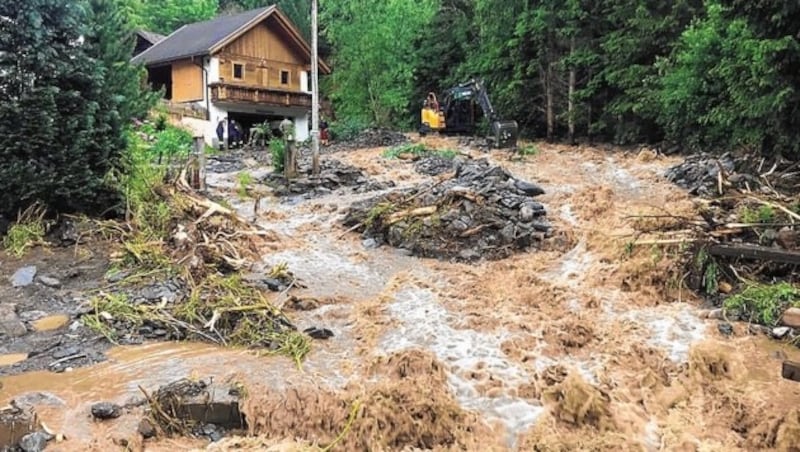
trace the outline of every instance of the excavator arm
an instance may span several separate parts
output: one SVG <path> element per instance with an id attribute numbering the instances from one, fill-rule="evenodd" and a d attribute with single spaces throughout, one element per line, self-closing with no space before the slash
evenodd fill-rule
<path id="1" fill-rule="evenodd" d="M 456 87 L 450 89 L 448 93 L 448 101 L 452 100 L 456 101 L 460 100 L 471 99 L 475 101 L 481 108 L 485 117 L 490 124 L 491 130 L 491 134 L 490 138 L 494 141 L 495 146 L 499 148 L 511 148 L 516 147 L 518 132 L 518 124 L 512 120 L 510 121 L 502 120 L 494 108 L 488 94 L 483 81 L 479 79 L 472 79 L 469 81 L 461 84 Z"/>

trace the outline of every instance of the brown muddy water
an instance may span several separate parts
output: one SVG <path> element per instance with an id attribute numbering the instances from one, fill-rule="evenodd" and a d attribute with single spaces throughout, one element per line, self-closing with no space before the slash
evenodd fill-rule
<path id="1" fill-rule="evenodd" d="M 317 341 L 301 370 L 285 358 L 195 344 L 155 344 L 114 349 L 105 363 L 60 374 L 41 372 L 2 378 L 0 405 L 15 397 L 33 402 L 49 429 L 66 434 L 67 442 L 50 445 L 55 450 L 109 450 L 123 438 L 134 438 L 141 411 L 136 408 L 120 419 L 101 424 L 90 421 L 90 404 L 103 400 L 123 404 L 176 379 L 189 376 L 244 384 L 249 389 L 245 409 L 254 438 L 244 450 L 296 450 L 275 444 L 330 444 L 340 434 L 354 405 L 359 414 L 334 450 L 400 450 L 406 447 L 442 450 L 789 450 L 800 443 L 800 385 L 780 379 L 781 359 L 800 360 L 798 348 L 748 334 L 746 325 L 736 325 L 733 337 L 721 337 L 714 321 L 701 318 L 699 304 L 689 293 L 664 290 L 671 276 L 671 257 L 646 248 L 626 255 L 625 243 L 640 226 L 629 216 L 668 209 L 674 213 L 693 214 L 693 201 L 659 176 L 673 159 L 640 160 L 634 155 L 541 144 L 541 153 L 524 161 L 508 161 L 507 154 L 495 153 L 490 157 L 521 178 L 540 183 L 548 192 L 541 198 L 559 235 L 548 249 L 517 255 L 503 261 L 466 265 L 413 258 L 389 248 L 368 249 L 355 234 L 344 234 L 338 219 L 351 202 L 377 193 L 341 196 L 336 193 L 311 200 L 262 199 L 257 222 L 276 237 L 259 264 L 265 268 L 284 261 L 307 287 L 297 294 L 317 300 L 315 309 L 289 313 L 301 329 L 311 326 L 330 328 L 337 335 L 329 341 Z M 409 163 L 381 159 L 381 149 L 365 149 L 328 156 L 362 168 L 374 178 L 392 178 L 400 187 L 422 180 Z M 244 217 L 252 218 L 253 202 L 236 197 L 236 173 L 208 175 L 212 191 L 223 194 Z M 189 450 L 206 447 L 202 441 L 173 439 L 146 443 L 142 450 Z M 237 440 L 226 440 L 214 450 L 231 450 Z M 269 169 L 255 167 L 246 170 L 257 178 Z"/>

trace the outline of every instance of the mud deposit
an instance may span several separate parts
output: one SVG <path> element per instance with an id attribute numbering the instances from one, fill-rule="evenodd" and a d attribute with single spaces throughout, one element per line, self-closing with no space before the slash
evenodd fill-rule
<path id="1" fill-rule="evenodd" d="M 289 309 L 297 329 L 330 328 L 336 336 L 314 343 L 300 370 L 291 359 L 250 350 L 183 343 L 158 343 L 112 349 L 106 362 L 61 373 L 38 371 L 0 378 L 0 406 L 12 400 L 33 406 L 48 430 L 65 437 L 48 443 L 48 450 L 140 450 L 154 451 L 207 450 L 291 451 L 295 450 L 378 451 L 422 450 L 480 451 L 669 450 L 682 451 L 793 450 L 800 442 L 800 384 L 780 379 L 781 360 L 800 360 L 800 349 L 751 333 L 745 324 L 734 324 L 731 336 L 719 335 L 716 320 L 704 318 L 696 300 L 676 283 L 683 273 L 674 269 L 677 251 L 625 245 L 654 226 L 640 217 L 665 210 L 688 217 L 697 214 L 691 197 L 661 176 L 678 160 L 604 152 L 593 148 L 539 145 L 541 153 L 516 161 L 499 151 L 488 154 L 488 164 L 503 166 L 514 179 L 535 181 L 546 191 L 534 200 L 547 206 L 552 232 L 546 247 L 530 252 L 516 252 L 503 259 L 472 264 L 425 259 L 366 240 L 341 225 L 348 207 L 375 196 L 338 187 L 314 199 L 287 204 L 277 197 L 264 196 L 255 215 L 252 200 L 236 197 L 238 169 L 208 175 L 210 191 L 268 232 L 261 264 L 266 269 L 284 261 L 306 287 L 291 289 L 285 300 L 269 295 Z M 210 443 L 208 436 L 143 438 L 138 426 L 143 414 L 141 388 L 150 393 L 180 377 L 246 388 L 241 408 L 247 419 L 247 432 Z M 384 147 L 367 147 L 324 157 L 341 159 L 377 180 L 394 180 L 402 191 L 438 180 L 417 173 L 411 164 L 381 160 Z M 59 303 L 34 320 L 21 320 L 27 334 L 67 336 L 69 325 L 33 333 L 35 321 L 51 315 L 73 315 Z M 91 421 L 91 405 L 102 400 L 126 407 L 118 419 Z M 24 265 L 1 256 L 3 276 L 9 276 Z M 17 316 L 28 309 L 23 291 L 16 295 Z M 248 171 L 264 175 L 270 168 L 250 164 Z M 27 347 L 6 347 L 2 353 L 28 353 Z M 19 290 L 2 280 L 4 295 Z M 461 146 L 476 158 L 487 155 Z M 61 321 L 49 320 L 35 324 L 48 326 Z M 72 290 L 65 276 L 63 290 Z M 252 189 L 271 193 L 264 185 Z"/>

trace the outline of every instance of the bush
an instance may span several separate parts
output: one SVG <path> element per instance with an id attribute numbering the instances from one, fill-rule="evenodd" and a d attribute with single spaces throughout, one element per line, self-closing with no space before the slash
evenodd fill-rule
<path id="1" fill-rule="evenodd" d="M 331 139 L 344 140 L 350 140 L 354 138 L 369 126 L 365 122 L 354 118 L 350 118 L 334 122 L 329 125 L 329 131 Z"/>
<path id="2" fill-rule="evenodd" d="M 800 290 L 788 283 L 782 282 L 772 285 L 752 284 L 741 292 L 726 299 L 723 306 L 726 312 L 734 312 L 751 321 L 770 326 L 777 324 L 781 314 L 787 307 L 800 307 Z"/>
<path id="3" fill-rule="evenodd" d="M 286 149 L 286 143 L 282 139 L 278 138 L 274 138 L 270 140 L 269 146 L 272 158 L 272 164 L 275 172 L 279 173 L 284 171 L 284 161 Z"/>

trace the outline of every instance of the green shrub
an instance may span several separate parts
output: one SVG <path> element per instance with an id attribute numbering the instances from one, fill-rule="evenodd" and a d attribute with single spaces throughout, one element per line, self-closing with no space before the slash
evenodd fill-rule
<path id="1" fill-rule="evenodd" d="M 270 141 L 269 146 L 272 158 L 272 164 L 275 172 L 278 173 L 283 172 L 284 168 L 284 161 L 286 149 L 286 143 L 282 139 L 276 138 L 272 138 Z"/>
<path id="2" fill-rule="evenodd" d="M 788 307 L 800 307 L 800 291 L 794 286 L 785 282 L 772 285 L 756 284 L 750 285 L 741 292 L 726 299 L 723 305 L 726 312 L 736 313 L 754 322 L 770 326 L 774 326 L 778 321 L 782 312 Z"/>
<path id="3" fill-rule="evenodd" d="M 427 156 L 437 156 L 448 159 L 453 159 L 457 156 L 457 151 L 451 149 L 433 150 L 426 148 L 424 144 L 420 143 L 413 144 L 411 143 L 406 144 L 393 147 L 383 152 L 383 157 L 393 159 L 405 154 L 409 154 L 420 157 Z"/>
<path id="4" fill-rule="evenodd" d="M 368 124 L 358 119 L 352 118 L 341 120 L 329 124 L 329 131 L 332 139 L 343 140 L 349 140 L 354 138 L 367 128 Z"/>
<path id="5" fill-rule="evenodd" d="M 523 156 L 532 156 L 537 155 L 540 151 L 537 145 L 532 143 L 529 143 L 524 145 L 519 148 L 519 154 Z"/>

